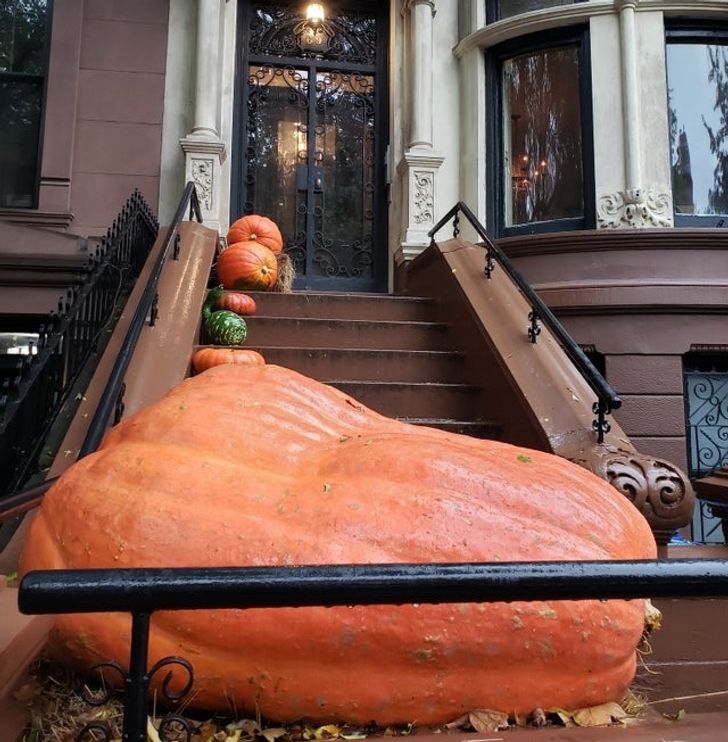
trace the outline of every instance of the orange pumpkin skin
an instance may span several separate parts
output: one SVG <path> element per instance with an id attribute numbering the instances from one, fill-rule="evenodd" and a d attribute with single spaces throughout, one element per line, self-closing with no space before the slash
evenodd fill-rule
<path id="1" fill-rule="evenodd" d="M 550 454 L 409 425 L 380 416 L 334 389 L 274 365 L 247 367 L 223 365 L 184 381 L 163 399 L 112 428 L 100 450 L 72 466 L 46 496 L 27 538 L 20 569 L 128 567 L 523 561 L 656 558 L 656 546 L 646 521 L 620 493 L 585 469 Z M 158 613 L 153 616 L 149 664 L 172 654 L 189 658 L 195 669 L 194 703 L 200 706 L 261 712 L 267 719 L 393 723 L 441 724 L 477 707 L 529 713 L 536 707 L 576 708 L 619 699 L 634 676 L 636 647 L 643 629 L 644 601 L 609 600 L 208 611 Z M 52 636 L 56 653 L 85 667 L 110 657 L 126 665 L 130 619 L 122 614 L 59 615 Z"/>
<path id="2" fill-rule="evenodd" d="M 198 349 L 193 355 L 191 361 L 194 372 L 198 374 L 215 366 L 226 364 L 249 365 L 261 365 L 265 364 L 265 360 L 261 354 L 253 350 L 222 347 L 212 347 Z"/>
<path id="3" fill-rule="evenodd" d="M 216 305 L 216 309 L 226 309 L 241 315 L 250 315 L 255 313 L 257 309 L 255 300 L 250 296 L 244 293 L 238 292 L 227 292 L 222 294 L 221 298 Z"/>
<path id="4" fill-rule="evenodd" d="M 280 230 L 275 222 L 265 216 L 257 215 L 247 215 L 235 221 L 231 226 L 227 236 L 227 244 L 232 244 L 247 241 L 255 241 L 267 247 L 276 254 L 282 250 L 283 240 Z"/>
<path id="5" fill-rule="evenodd" d="M 219 255 L 217 262 L 217 272 L 218 278 L 225 289 L 235 289 L 266 290 L 272 287 L 276 280 L 277 274 L 277 260 L 275 254 L 268 248 L 257 242 L 248 241 L 232 244 Z"/>

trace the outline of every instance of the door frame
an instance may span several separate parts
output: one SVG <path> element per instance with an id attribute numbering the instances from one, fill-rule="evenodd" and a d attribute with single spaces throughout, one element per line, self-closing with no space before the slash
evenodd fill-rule
<path id="1" fill-rule="evenodd" d="M 389 87 L 390 3 L 377 0 L 328 0 L 327 7 L 337 10 L 362 9 L 375 11 L 377 15 L 377 56 L 375 68 L 375 85 L 374 216 L 372 232 L 372 248 L 373 270 L 371 279 L 339 279 L 341 286 L 331 285 L 338 280 L 322 276 L 307 275 L 296 279 L 295 288 L 307 290 L 367 292 L 383 293 L 388 291 L 389 261 L 388 221 L 389 188 L 386 169 L 386 159 L 389 142 Z M 248 42 L 249 17 L 256 0 L 237 0 L 237 7 L 230 178 L 230 224 L 244 213 L 247 164 L 243 155 L 246 146 L 245 135 L 248 125 L 247 84 L 247 71 L 250 64 L 263 63 L 284 66 L 300 64 L 303 60 L 308 67 L 312 61 L 291 57 L 259 56 L 249 57 Z M 353 70 L 365 66 L 354 63 L 342 63 L 338 68 L 335 60 L 321 60 L 316 66 L 333 70 L 342 69 Z M 291 0 L 264 0 L 271 4 L 292 5 Z M 307 224 L 307 244 L 311 238 L 311 227 Z M 315 176 L 309 172 L 309 181 Z"/>

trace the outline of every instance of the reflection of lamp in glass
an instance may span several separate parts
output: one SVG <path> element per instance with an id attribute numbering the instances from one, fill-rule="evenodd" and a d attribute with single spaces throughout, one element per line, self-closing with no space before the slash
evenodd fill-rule
<path id="1" fill-rule="evenodd" d="M 310 51 L 322 54 L 327 51 L 334 34 L 327 21 L 324 4 L 316 2 L 312 2 L 307 5 L 305 12 L 305 19 L 296 25 L 294 31 L 298 44 L 302 51 Z"/>

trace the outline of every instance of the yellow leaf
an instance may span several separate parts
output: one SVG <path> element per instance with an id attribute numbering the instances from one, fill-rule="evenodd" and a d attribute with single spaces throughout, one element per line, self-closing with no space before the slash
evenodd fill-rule
<path id="1" fill-rule="evenodd" d="M 287 733 L 285 728 L 270 728 L 268 729 L 264 729 L 259 733 L 269 742 L 275 742 L 278 738 L 283 736 Z"/>
<path id="2" fill-rule="evenodd" d="M 468 717 L 470 724 L 476 732 L 482 733 L 501 730 L 509 728 L 508 715 L 509 714 L 487 709 L 480 709 L 469 712 Z"/>
<path id="3" fill-rule="evenodd" d="M 627 713 L 617 703 L 611 702 L 577 710 L 573 714 L 572 719 L 578 726 L 587 727 L 608 725 L 627 717 Z"/>
<path id="4" fill-rule="evenodd" d="M 150 717 L 147 717 L 147 733 L 148 737 L 151 742 L 162 742 L 157 730 L 154 726 Z"/>
<path id="5" fill-rule="evenodd" d="M 340 728 L 333 724 L 329 724 L 316 728 L 314 732 L 314 737 L 316 740 L 329 739 L 334 739 L 338 737 L 340 733 Z"/>

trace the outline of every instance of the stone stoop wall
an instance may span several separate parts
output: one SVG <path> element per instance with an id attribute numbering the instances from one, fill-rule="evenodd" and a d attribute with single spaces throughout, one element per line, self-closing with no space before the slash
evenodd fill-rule
<path id="1" fill-rule="evenodd" d="M 85 0 L 80 40 L 76 115 L 71 182 L 71 211 L 75 214 L 70 230 L 82 234 L 102 234 L 114 218 L 120 206 L 135 188 L 140 191 L 156 213 L 158 204 L 169 0 L 132 0 L 125 2 L 110 0 Z"/>
<path id="2" fill-rule="evenodd" d="M 671 461 L 686 471 L 688 467 L 685 433 L 685 411 L 682 378 L 682 357 L 678 355 L 618 355 L 606 355 L 606 374 L 610 384 L 618 390 L 623 402 L 622 408 L 615 412 L 615 418 L 629 434 L 632 441 L 638 450 Z"/>

